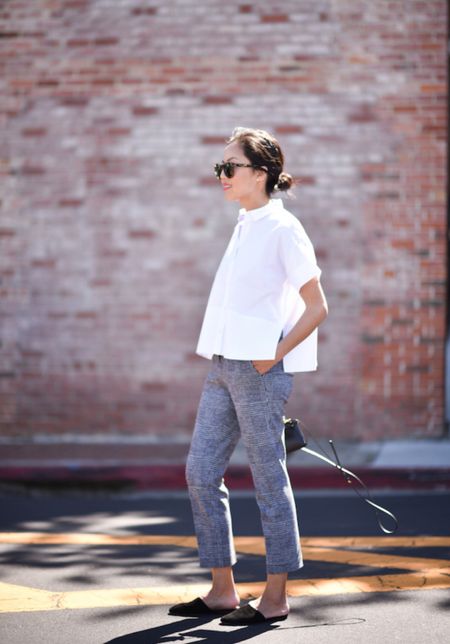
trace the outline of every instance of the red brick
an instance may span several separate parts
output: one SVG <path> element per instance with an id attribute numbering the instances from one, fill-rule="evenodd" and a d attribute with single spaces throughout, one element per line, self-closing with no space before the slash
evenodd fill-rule
<path id="1" fill-rule="evenodd" d="M 225 135 L 222 136 L 218 135 L 212 135 L 210 136 L 202 136 L 201 139 L 201 143 L 207 145 L 216 145 L 218 144 L 223 145 L 226 141 L 229 136 Z"/>
<path id="2" fill-rule="evenodd" d="M 61 207 L 78 207 L 82 205 L 83 205 L 84 201 L 83 199 L 69 198 L 64 198 L 66 199 L 61 199 L 57 204 Z"/>
<path id="3" fill-rule="evenodd" d="M 131 133 L 131 128 L 122 127 L 117 127 L 115 128 L 109 128 L 107 131 L 108 135 L 115 136 L 129 136 Z"/>
<path id="4" fill-rule="evenodd" d="M 32 128 L 24 128 L 22 131 L 22 135 L 28 137 L 38 137 L 43 136 L 47 133 L 47 129 L 44 127 L 36 127 Z"/>
<path id="5" fill-rule="evenodd" d="M 202 186 L 216 186 L 218 185 L 218 181 L 216 177 L 214 176 L 213 172 L 213 168 L 211 168 L 211 176 L 207 176 L 200 178 L 199 183 Z"/>
<path id="6" fill-rule="evenodd" d="M 132 9 L 131 13 L 133 14 L 131 15 L 136 15 L 140 16 L 143 15 L 148 15 L 152 16 L 156 14 L 157 14 L 157 8 L 155 7 L 137 7 Z"/>
<path id="7" fill-rule="evenodd" d="M 86 47 L 90 45 L 91 43 L 90 41 L 86 39 L 79 38 L 77 39 L 70 39 L 66 42 L 66 46 L 71 47 Z"/>
<path id="8" fill-rule="evenodd" d="M 58 80 L 54 79 L 42 79 L 37 82 L 37 86 L 42 87 L 58 87 L 60 84 Z"/>
<path id="9" fill-rule="evenodd" d="M 316 178 L 312 176 L 296 176 L 294 180 L 303 186 L 309 185 L 309 186 L 317 184 L 316 183 Z"/>
<path id="10" fill-rule="evenodd" d="M 31 261 L 31 266 L 34 268 L 48 268 L 53 269 L 56 265 L 56 260 L 52 259 L 36 259 Z"/>
<path id="11" fill-rule="evenodd" d="M 421 85 L 420 90 L 425 93 L 430 94 L 438 95 L 439 96 L 441 94 L 445 94 L 447 90 L 445 83 L 437 83 L 433 84 L 425 84 Z"/>
<path id="12" fill-rule="evenodd" d="M 211 95 L 209 96 L 205 96 L 203 99 L 203 103 L 206 105 L 222 105 L 231 104 L 233 101 L 231 97 L 227 96 L 218 96 Z"/>
<path id="13" fill-rule="evenodd" d="M 278 125 L 274 127 L 274 133 L 280 135 L 285 136 L 283 135 L 298 134 L 304 132 L 304 128 L 302 126 L 290 124 L 287 124 L 283 125 Z"/>
<path id="14" fill-rule="evenodd" d="M 97 313 L 96 311 L 80 311 L 75 314 L 75 317 L 79 319 L 88 319 L 88 318 L 92 319 L 96 318 L 98 314 Z"/>
<path id="15" fill-rule="evenodd" d="M 142 229 L 140 230 L 131 230 L 128 232 L 128 236 L 133 239 L 152 239 L 157 235 L 156 231 L 149 229 Z"/>
<path id="16" fill-rule="evenodd" d="M 266 23 L 284 23 L 289 22 L 289 17 L 287 14 L 283 14 L 279 13 L 280 14 L 270 14 L 262 15 L 261 18 L 261 22 Z"/>
<path id="17" fill-rule="evenodd" d="M 395 239 L 390 242 L 392 243 L 391 244 L 392 248 L 405 249 L 409 250 L 413 250 L 415 245 L 415 241 L 412 239 L 401 240 L 399 239 L 395 240 Z"/>
<path id="18" fill-rule="evenodd" d="M 136 116 L 152 116 L 157 115 L 159 111 L 158 108 L 149 106 L 137 106 L 132 108 L 132 113 Z"/>
<path id="19" fill-rule="evenodd" d="M 46 169 L 42 166 L 34 165 L 26 163 L 21 169 L 21 174 L 25 176 L 38 176 L 43 175 L 46 173 Z"/>
<path id="20" fill-rule="evenodd" d="M 115 37 L 105 37 L 101 38 L 98 38 L 94 39 L 94 45 L 98 46 L 113 45 L 117 45 L 119 42 L 119 38 Z"/>
<path id="21" fill-rule="evenodd" d="M 60 104 L 66 106 L 81 107 L 85 107 L 89 102 L 89 97 L 75 96 L 68 96 L 60 99 Z"/>

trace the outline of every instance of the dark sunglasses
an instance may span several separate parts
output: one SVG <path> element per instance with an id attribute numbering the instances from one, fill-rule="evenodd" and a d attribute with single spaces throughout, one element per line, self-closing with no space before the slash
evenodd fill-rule
<path id="1" fill-rule="evenodd" d="M 226 178 L 232 178 L 235 173 L 235 168 L 240 167 L 249 167 L 254 169 L 258 168 L 265 169 L 258 165 L 230 162 L 225 162 L 223 163 L 216 163 L 214 166 L 214 172 L 217 179 L 220 179 L 221 173 L 224 172 Z"/>

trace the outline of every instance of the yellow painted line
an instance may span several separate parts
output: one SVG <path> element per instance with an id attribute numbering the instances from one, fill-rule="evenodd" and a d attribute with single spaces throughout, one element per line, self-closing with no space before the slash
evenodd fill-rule
<path id="1" fill-rule="evenodd" d="M 113 535 L 98 533 L 56 533 L 34 532 L 0 532 L 0 543 L 9 544 L 78 545 L 172 545 L 193 548 L 197 548 L 197 542 L 195 536 L 153 535 Z M 313 547 L 333 548 L 342 547 L 347 548 L 396 547 L 450 547 L 450 537 L 423 536 L 419 537 L 406 537 L 383 536 L 375 537 L 302 537 L 301 542 L 304 547 Z M 235 545 L 242 552 L 251 552 L 255 554 L 265 554 L 261 548 L 264 544 L 263 536 L 252 536 L 248 537 L 235 537 Z"/>
<path id="2" fill-rule="evenodd" d="M 93 533 L 49 533 L 27 532 L 20 532 L 18 533 L 0 533 L 0 543 L 9 544 L 54 545 L 116 545 L 120 546 L 131 545 L 172 545 L 191 548 L 197 548 L 197 543 L 196 538 L 192 536 L 140 535 L 113 535 Z"/>
<path id="3" fill-rule="evenodd" d="M 338 563 L 351 565 L 370 566 L 380 568 L 398 568 L 410 570 L 417 570 L 445 568 L 450 565 L 449 560 L 434 559 L 423 557 L 408 557 L 400 555 L 390 555 L 366 552 L 319 548 L 315 548 L 303 547 L 303 555 L 306 560 L 324 561 L 332 563 Z"/>
<path id="4" fill-rule="evenodd" d="M 78 609 L 149 605 L 165 605 L 189 600 L 206 593 L 210 586 L 209 584 L 158 586 L 140 588 L 98 589 L 53 593 L 53 592 L 10 584 L 0 583 L 0 612 L 21 612 Z M 291 597 L 343 594 L 441 589 L 450 588 L 450 567 L 442 570 L 430 570 L 425 573 L 411 573 L 407 574 L 329 579 L 295 580 L 288 581 L 288 592 Z M 258 596 L 264 588 L 264 582 L 237 584 L 239 594 L 243 600 Z"/>
<path id="5" fill-rule="evenodd" d="M 143 588 L 99 589 L 53 593 L 49 591 L 3 583 L 0 583 L 0 612 L 21 612 L 51 610 L 91 608 L 100 608 L 118 606 L 143 605 L 157 605 L 192 600 L 192 593 L 206 594 L 211 584 L 204 583 L 193 586 L 179 586 L 173 585 L 161 587 L 155 586 Z"/>
<path id="6" fill-rule="evenodd" d="M 242 554 L 247 554 L 260 555 L 264 556 L 266 555 L 264 538 L 260 536 L 254 537 L 234 537 L 234 543 L 236 551 Z"/>
<path id="7" fill-rule="evenodd" d="M 450 547 L 450 537 L 434 536 L 419 536 L 413 537 L 387 536 L 369 537 L 301 537 L 301 543 L 306 546 L 317 547 L 350 547 L 354 548 L 383 547 Z"/>
<path id="8" fill-rule="evenodd" d="M 52 598 L 53 594 L 48 591 L 0 582 L 0 612 L 12 612 L 36 610 L 47 610 L 54 605 Z"/>
<path id="9" fill-rule="evenodd" d="M 443 569 L 435 570 L 431 569 L 426 571 L 401 574 L 354 577 L 330 579 L 308 580 L 294 580 L 288 581 L 288 592 L 291 596 L 314 595 L 327 595 L 353 593 L 386 592 L 398 591 L 443 589 L 450 588 L 450 567 Z"/>

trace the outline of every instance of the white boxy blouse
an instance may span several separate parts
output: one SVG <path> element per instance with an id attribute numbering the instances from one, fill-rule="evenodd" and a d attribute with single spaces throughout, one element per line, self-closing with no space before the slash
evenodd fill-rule
<path id="1" fill-rule="evenodd" d="M 313 246 L 302 225 L 296 217 L 285 209 L 281 199 L 272 199 L 265 206 L 252 210 L 241 209 L 233 234 L 215 276 L 204 317 L 196 351 L 200 355 L 211 360 L 214 353 L 230 359 L 247 360 L 274 360 L 281 331 L 285 336 L 295 324 L 305 309 L 305 304 L 299 293 L 300 288 L 315 276 L 320 277 L 321 271 L 317 264 Z M 283 365 L 286 372 L 314 371 L 317 367 L 317 329 L 283 358 Z"/>

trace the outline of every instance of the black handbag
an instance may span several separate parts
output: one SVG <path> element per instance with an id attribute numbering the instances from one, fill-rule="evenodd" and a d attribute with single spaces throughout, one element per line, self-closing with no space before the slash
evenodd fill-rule
<path id="1" fill-rule="evenodd" d="M 307 442 L 297 419 L 287 418 L 283 417 L 284 425 L 284 432 L 286 452 L 289 453 L 301 449 L 307 445 Z"/>

